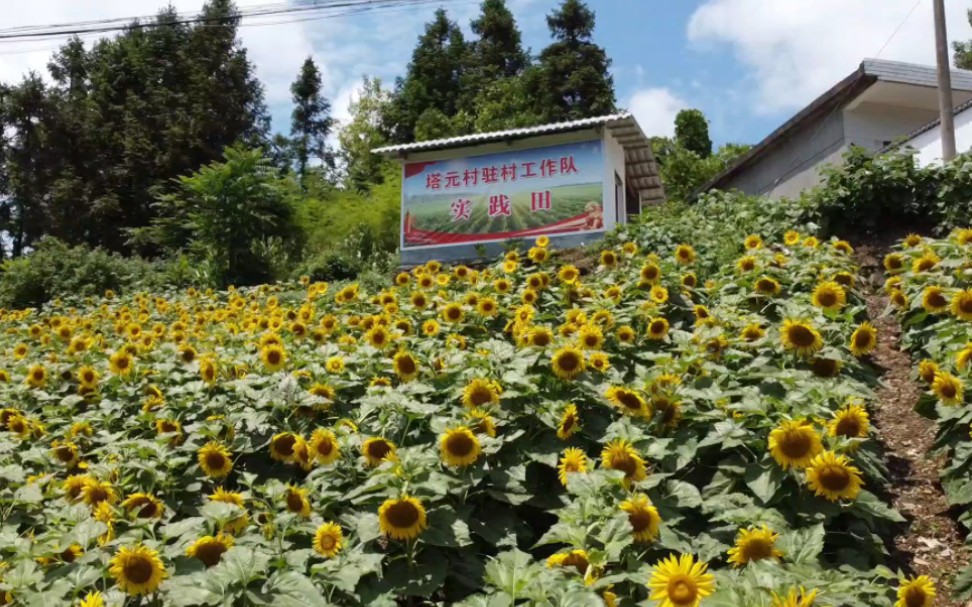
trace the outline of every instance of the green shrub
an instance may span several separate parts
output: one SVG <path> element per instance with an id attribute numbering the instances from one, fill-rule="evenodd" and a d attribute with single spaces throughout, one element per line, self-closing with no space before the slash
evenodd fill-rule
<path id="1" fill-rule="evenodd" d="M 33 251 L 26 256 L 4 262 L 0 276 L 0 306 L 11 308 L 39 307 L 51 299 L 100 295 L 109 289 L 120 292 L 138 288 L 156 288 L 171 284 L 186 284 L 199 278 L 184 261 L 166 262 L 151 262 L 136 258 L 127 258 L 99 249 L 90 249 L 84 246 L 71 247 L 59 240 L 48 237 L 41 240 Z"/>

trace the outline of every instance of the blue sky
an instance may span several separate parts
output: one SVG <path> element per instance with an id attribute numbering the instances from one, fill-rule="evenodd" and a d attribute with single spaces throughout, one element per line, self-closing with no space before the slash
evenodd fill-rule
<path id="1" fill-rule="evenodd" d="M 865 56 L 929 64 L 934 61 L 931 0 L 643 0 L 587 0 L 597 16 L 595 40 L 606 48 L 611 59 L 619 105 L 633 111 L 648 134 L 670 134 L 675 113 L 683 107 L 699 107 L 709 119 L 714 142 L 756 142 L 819 94 L 851 72 Z M 417 38 L 437 5 L 432 3 L 420 7 L 317 20 L 245 24 L 240 33 L 264 83 L 276 129 L 287 129 L 290 109 L 289 86 L 305 56 L 312 55 L 322 68 L 326 88 L 338 119 L 347 119 L 347 107 L 364 73 L 379 76 L 389 85 L 403 73 Z M 32 0 L 4 13 L 4 27 L 151 14 L 166 0 Z M 14 81 L 28 69 L 43 70 L 54 44 L 48 43 L 0 43 L 0 81 Z M 523 32 L 525 44 L 538 54 L 549 40 L 544 16 L 558 4 L 558 0 L 507 0 Z M 972 40 L 972 32 L 965 14 L 972 0 L 946 0 L 950 39 Z M 443 0 L 439 2 L 468 33 L 468 21 L 478 13 L 478 0 Z M 179 11 L 197 11 L 203 0 L 171 0 Z M 264 4 L 269 0 L 236 0 L 241 7 Z"/>

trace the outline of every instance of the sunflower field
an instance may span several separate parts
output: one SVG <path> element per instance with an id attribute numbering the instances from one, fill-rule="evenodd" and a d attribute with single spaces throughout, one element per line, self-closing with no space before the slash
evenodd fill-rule
<path id="1" fill-rule="evenodd" d="M 928 390 L 917 406 L 919 413 L 937 421 L 936 448 L 947 457 L 948 463 L 941 472 L 941 483 L 948 502 L 960 510 L 959 521 L 968 529 L 972 527 L 972 401 L 967 393 L 969 379 L 972 374 L 972 229 L 957 229 L 947 238 L 935 240 L 911 234 L 883 259 L 888 276 L 885 285 L 891 307 L 900 317 L 904 333 L 901 345 L 917 360 L 916 375 Z M 960 576 L 959 586 L 966 591 L 972 590 L 972 566 Z M 972 543 L 972 534 L 966 541 Z"/>
<path id="2" fill-rule="evenodd" d="M 587 273 L 557 261 L 545 240 L 480 270 L 431 262 L 398 275 L 377 293 L 353 284 L 294 283 L 217 292 L 170 291 L 51 302 L 41 310 L 7 310 L 1 315 L 4 365 L 0 373 L 0 605 L 394 605 L 398 604 L 746 606 L 750 607 L 869 606 L 930 607 L 936 590 L 928 577 L 909 579 L 889 567 L 888 543 L 904 519 L 886 504 L 887 474 L 867 416 L 877 378 L 867 359 L 878 337 L 867 317 L 850 243 L 819 240 L 806 228 L 739 238 L 729 262 L 708 255 L 705 243 L 658 243 L 649 230 L 626 230 Z M 927 245 L 939 251 L 942 288 L 955 289 L 969 250 L 951 242 Z M 939 407 L 949 440 L 968 439 L 969 410 Z M 953 341 L 962 328 L 954 318 L 935 324 L 915 323 L 915 343 L 935 326 Z M 946 364 L 943 339 L 921 342 Z M 968 448 L 962 469 L 968 492 Z"/>

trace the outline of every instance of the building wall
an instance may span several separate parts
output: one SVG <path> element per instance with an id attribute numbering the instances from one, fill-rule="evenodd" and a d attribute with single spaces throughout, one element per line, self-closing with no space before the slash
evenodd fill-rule
<path id="1" fill-rule="evenodd" d="M 796 196 L 804 189 L 819 183 L 819 166 L 840 156 L 844 141 L 843 114 L 839 110 L 824 116 L 822 120 L 812 121 L 792 133 L 723 184 L 722 189 L 737 189 L 750 195 Z"/>
<path id="2" fill-rule="evenodd" d="M 847 143 L 873 150 L 879 150 L 937 118 L 937 112 L 933 110 L 874 103 L 862 103 L 852 109 L 844 109 L 844 129 Z"/>
<path id="3" fill-rule="evenodd" d="M 496 142 L 447 150 L 435 150 L 411 154 L 402 160 L 408 162 L 443 160 L 472 157 L 515 150 L 552 146 L 602 138 L 602 153 L 605 163 L 602 189 L 605 231 L 611 230 L 617 223 L 614 203 L 615 171 L 625 180 L 625 163 L 623 147 L 604 129 L 589 129 L 582 131 L 540 136 L 508 142 Z M 474 244 L 401 249 L 401 259 L 403 266 L 414 266 L 433 259 L 445 262 L 477 260 L 481 251 L 487 258 L 494 257 L 504 251 L 504 242 L 487 242 L 478 247 Z M 553 247 L 564 248 L 588 245 L 603 238 L 603 231 L 577 234 L 551 235 L 550 239 Z"/>
<path id="4" fill-rule="evenodd" d="M 940 125 L 936 125 L 931 129 L 918 135 L 907 143 L 917 151 L 916 159 L 919 165 L 923 167 L 935 164 L 941 164 L 942 160 L 941 133 Z M 956 146 L 956 152 L 961 153 L 972 151 L 972 107 L 959 113 L 954 116 Z"/>

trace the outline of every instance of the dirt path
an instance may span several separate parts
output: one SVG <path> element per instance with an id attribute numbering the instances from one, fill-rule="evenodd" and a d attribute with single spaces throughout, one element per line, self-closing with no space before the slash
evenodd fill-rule
<path id="1" fill-rule="evenodd" d="M 913 364 L 909 355 L 899 349 L 900 326 L 895 315 L 882 317 L 888 301 L 882 290 L 883 277 L 880 266 L 883 248 L 870 249 L 862 247 L 858 252 L 862 275 L 872 277 L 867 287 L 867 302 L 870 317 L 878 329 L 879 343 L 872 360 L 882 373 L 882 384 L 873 407 L 873 420 L 877 437 L 885 446 L 892 486 L 891 491 L 894 507 L 909 520 L 909 527 L 894 540 L 903 566 L 909 568 L 916 574 L 926 574 L 936 580 L 940 597 L 936 604 L 945 607 L 972 607 L 972 603 L 949 601 L 951 578 L 969 562 L 970 554 L 963 544 L 964 532 L 948 512 L 948 505 L 938 481 L 943 460 L 928 456 L 934 440 L 935 424 L 915 412 L 914 407 L 923 390 L 912 377 Z"/>

